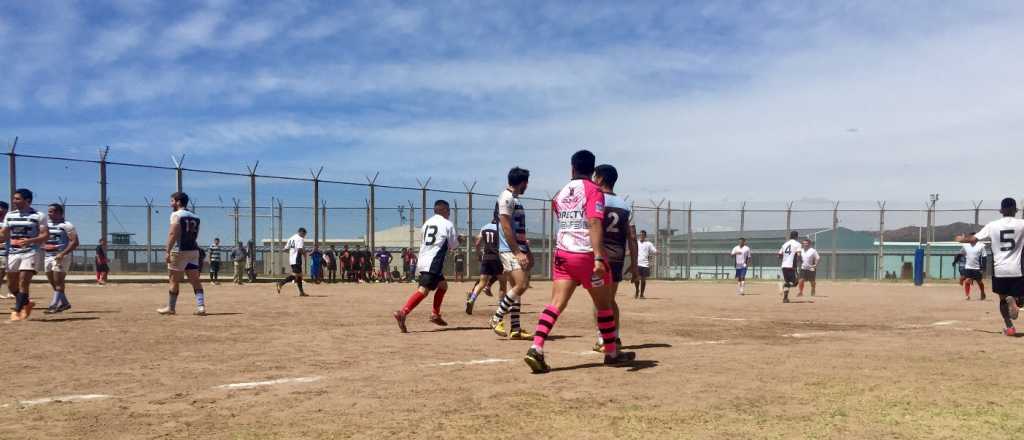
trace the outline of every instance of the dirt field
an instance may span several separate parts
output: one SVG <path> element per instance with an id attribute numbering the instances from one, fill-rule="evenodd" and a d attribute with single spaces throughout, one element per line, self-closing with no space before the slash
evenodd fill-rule
<path id="1" fill-rule="evenodd" d="M 533 376 L 521 359 L 530 342 L 500 340 L 485 324 L 496 300 L 484 297 L 473 317 L 462 313 L 465 285 L 455 285 L 444 306 L 449 328 L 428 324 L 429 298 L 410 316 L 410 334 L 400 334 L 389 313 L 400 306 L 411 289 L 409 285 L 309 286 L 310 298 L 298 298 L 290 286 L 278 297 L 271 286 L 207 286 L 209 317 L 191 317 L 192 296 L 182 294 L 177 317 L 161 317 L 153 312 L 167 297 L 163 285 L 71 286 L 73 313 L 50 317 L 38 311 L 30 322 L 0 325 L 6 349 L 0 361 L 5 386 L 0 394 L 0 438 L 164 439 L 404 438 L 689 438 L 712 439 L 763 438 L 1009 438 L 1024 429 L 1019 410 L 1024 403 L 1015 383 L 1024 348 L 1024 340 L 1002 336 L 996 301 L 965 301 L 955 285 L 821 284 L 818 297 L 782 305 L 771 284 L 750 284 L 748 296 L 737 297 L 728 283 L 651 283 L 646 301 L 621 293 L 624 342 L 640 359 L 630 368 L 605 368 L 591 349 L 595 331 L 588 297 L 580 292 L 554 330 L 557 337 L 546 345 L 552 373 Z M 530 330 L 550 293 L 549 283 L 538 283 L 525 295 L 524 320 Z M 35 286 L 37 303 L 50 299 L 40 286 Z M 46 401 L 64 396 L 79 396 L 77 401 Z"/>

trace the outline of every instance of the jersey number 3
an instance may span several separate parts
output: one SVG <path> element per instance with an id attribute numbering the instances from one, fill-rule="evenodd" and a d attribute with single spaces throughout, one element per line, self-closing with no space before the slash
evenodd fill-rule
<path id="1" fill-rule="evenodd" d="M 438 230 L 437 226 L 429 225 L 426 229 L 424 235 L 424 244 L 428 246 L 434 245 L 436 243 Z"/>

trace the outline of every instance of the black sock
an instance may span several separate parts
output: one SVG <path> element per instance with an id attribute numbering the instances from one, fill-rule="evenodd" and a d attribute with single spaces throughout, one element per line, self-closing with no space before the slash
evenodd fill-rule
<path id="1" fill-rule="evenodd" d="M 999 309 L 1000 313 L 1004 320 L 1004 323 L 1007 328 L 1011 328 L 1015 326 L 1009 316 L 1009 306 L 1005 300 L 999 300 Z"/>
<path id="2" fill-rule="evenodd" d="M 641 280 L 640 285 L 640 293 L 642 296 L 645 292 L 646 288 L 646 280 Z"/>
<path id="3" fill-rule="evenodd" d="M 294 275 L 290 275 L 281 281 L 280 282 L 281 285 L 283 285 L 293 281 L 297 279 L 295 277 Z"/>
<path id="4" fill-rule="evenodd" d="M 300 293 L 300 294 L 304 294 L 303 285 L 303 283 L 301 279 L 296 278 L 295 281 L 297 286 Z"/>
<path id="5" fill-rule="evenodd" d="M 15 301 L 14 312 L 20 312 L 24 306 L 28 303 L 28 294 L 24 293 L 15 293 Z"/>

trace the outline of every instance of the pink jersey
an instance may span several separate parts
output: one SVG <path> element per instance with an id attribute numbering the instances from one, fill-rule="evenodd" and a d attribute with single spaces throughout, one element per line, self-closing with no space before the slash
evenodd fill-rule
<path id="1" fill-rule="evenodd" d="M 593 248 L 589 228 L 589 219 L 603 220 L 605 198 L 598 186 L 588 179 L 573 179 L 553 198 L 553 208 L 557 217 L 559 226 L 557 238 L 557 250 L 575 253 L 593 253 Z"/>

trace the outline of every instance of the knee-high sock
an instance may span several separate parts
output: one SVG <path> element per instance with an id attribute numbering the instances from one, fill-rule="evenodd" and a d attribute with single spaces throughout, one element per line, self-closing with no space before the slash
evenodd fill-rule
<path id="1" fill-rule="evenodd" d="M 510 307 L 518 301 L 519 297 L 510 292 L 503 296 L 499 302 L 498 307 L 493 316 L 494 321 L 499 321 L 503 319 L 505 314 L 508 313 Z"/>
<path id="2" fill-rule="evenodd" d="M 597 325 L 600 332 L 605 351 L 605 353 L 613 356 L 617 353 L 616 334 L 616 324 L 613 309 L 597 310 Z"/>
<path id="3" fill-rule="evenodd" d="M 194 291 L 196 302 L 197 307 L 204 307 L 205 305 L 205 299 L 204 290 L 200 288 L 201 289 L 195 289 Z"/>
<path id="4" fill-rule="evenodd" d="M 303 294 L 304 293 L 303 284 L 303 280 L 300 278 L 295 278 L 295 282 L 300 294 Z"/>
<path id="5" fill-rule="evenodd" d="M 50 305 L 51 309 L 53 307 L 59 306 L 61 304 L 60 299 L 60 292 L 56 290 L 54 290 L 52 298 Z"/>
<path id="6" fill-rule="evenodd" d="M 27 293 L 15 293 L 15 301 L 14 312 L 20 312 L 24 306 L 28 303 L 29 298 Z"/>
<path id="7" fill-rule="evenodd" d="M 176 309 L 176 304 L 178 297 L 178 292 L 174 291 L 169 291 L 168 304 L 168 308 L 172 311 Z"/>
<path id="8" fill-rule="evenodd" d="M 435 291 L 433 299 L 433 306 L 432 311 L 434 315 L 440 316 L 441 312 L 441 306 L 443 302 L 443 299 L 446 293 L 446 289 L 440 289 Z"/>
<path id="9" fill-rule="evenodd" d="M 288 276 L 279 282 L 282 285 L 286 284 L 295 280 L 296 280 L 296 277 L 294 275 L 290 275 Z"/>
<path id="10" fill-rule="evenodd" d="M 560 313 L 554 305 L 547 305 L 540 315 L 534 335 L 533 347 L 539 351 L 543 351 L 544 344 L 556 322 Z"/>
<path id="11" fill-rule="evenodd" d="M 969 281 L 963 284 L 965 292 L 965 295 L 968 296 L 970 295 L 971 287 L 971 282 Z"/>
<path id="12" fill-rule="evenodd" d="M 70 306 L 70 303 L 67 297 L 65 292 L 62 290 L 57 293 L 59 293 L 58 304 L 61 305 L 66 306 Z"/>
<path id="13" fill-rule="evenodd" d="M 405 314 L 409 314 L 427 295 L 416 289 L 409 297 L 404 305 L 401 310 Z"/>
<path id="14" fill-rule="evenodd" d="M 646 283 L 647 283 L 645 279 L 641 279 L 640 284 L 640 293 L 643 294 L 645 293 L 646 287 Z"/>
<path id="15" fill-rule="evenodd" d="M 1001 315 L 1004 320 L 1004 325 L 1005 323 L 1006 328 L 1010 328 L 1014 327 L 1013 321 L 1010 318 L 1009 311 L 1009 307 L 1005 300 L 999 300 L 999 310 Z"/>
<path id="16" fill-rule="evenodd" d="M 521 330 L 520 317 L 520 313 L 521 303 L 518 297 L 515 302 L 509 308 L 510 328 L 512 332 L 516 332 Z"/>

